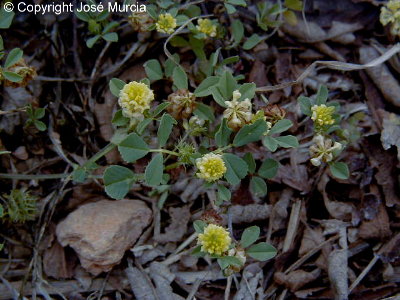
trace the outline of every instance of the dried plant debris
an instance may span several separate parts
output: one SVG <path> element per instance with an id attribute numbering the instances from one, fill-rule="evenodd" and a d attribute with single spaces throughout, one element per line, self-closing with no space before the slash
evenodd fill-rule
<path id="1" fill-rule="evenodd" d="M 0 299 L 209 299 L 257 300 L 262 299 L 398 299 L 400 294 L 400 110 L 400 18 L 400 1 L 344 0 L 330 1 L 316 0 L 132 1 L 108 1 L 90 0 L 68 4 L 4 1 L 0 10 L 0 186 Z"/>

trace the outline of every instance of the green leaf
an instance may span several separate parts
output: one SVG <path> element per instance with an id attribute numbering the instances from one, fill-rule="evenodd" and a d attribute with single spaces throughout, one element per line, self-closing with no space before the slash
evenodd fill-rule
<path id="1" fill-rule="evenodd" d="M 276 176 L 279 166 L 279 162 L 273 159 L 269 158 L 268 158 L 264 160 L 258 171 L 258 174 L 262 177 L 267 179 L 271 179 Z"/>
<path id="2" fill-rule="evenodd" d="M 204 120 L 208 120 L 212 122 L 216 119 L 215 118 L 212 107 L 209 107 L 211 106 L 199 102 L 199 103 L 196 104 L 196 108 L 194 112 L 193 113 L 200 118 Z"/>
<path id="3" fill-rule="evenodd" d="M 37 120 L 34 121 L 34 126 L 40 131 L 45 131 L 47 127 L 45 123 L 41 121 Z"/>
<path id="4" fill-rule="evenodd" d="M 244 0 L 229 0 L 227 1 L 229 4 L 236 5 L 246 7 L 247 5 L 246 1 Z"/>
<path id="5" fill-rule="evenodd" d="M 225 174 L 226 179 L 231 185 L 235 185 L 239 184 L 241 179 L 245 177 L 247 175 L 248 167 L 246 162 L 239 157 L 233 154 L 229 153 L 225 153 L 223 156 L 224 161 L 226 165 L 227 170 Z"/>
<path id="6" fill-rule="evenodd" d="M 302 113 L 308 116 L 310 116 L 312 115 L 311 108 L 311 102 L 310 98 L 302 96 L 299 96 L 298 100 L 300 105 L 300 110 L 301 108 Z"/>
<path id="7" fill-rule="evenodd" d="M 5 68 L 7 69 L 15 64 L 21 59 L 23 55 L 23 51 L 22 50 L 18 48 L 15 48 L 11 50 L 7 57 L 5 62 L 4 67 Z"/>
<path id="8" fill-rule="evenodd" d="M 179 89 L 188 89 L 188 79 L 186 73 L 181 66 L 177 66 L 174 70 L 172 76 L 174 85 Z"/>
<path id="9" fill-rule="evenodd" d="M 109 23 L 104 27 L 103 31 L 103 35 L 104 34 L 108 32 L 112 29 L 120 25 L 119 24 L 119 23 L 115 21 Z M 117 39 L 118 41 L 118 37 L 117 35 Z"/>
<path id="10" fill-rule="evenodd" d="M 163 158 L 162 153 L 157 153 L 152 159 L 146 168 L 145 173 L 145 180 L 148 185 L 152 186 L 156 186 L 160 184 L 162 180 L 163 170 L 164 169 L 163 162 Z"/>
<path id="11" fill-rule="evenodd" d="M 174 124 L 177 124 L 177 121 L 170 115 L 166 113 L 164 113 L 161 119 L 157 134 L 158 139 L 160 148 L 164 147 L 171 133 Z"/>
<path id="12" fill-rule="evenodd" d="M 244 156 L 243 158 L 246 162 L 248 166 L 248 169 L 249 173 L 254 173 L 256 168 L 256 163 L 253 156 L 251 152 L 247 152 Z"/>
<path id="13" fill-rule="evenodd" d="M 224 5 L 226 9 L 228 14 L 232 14 L 236 12 L 236 9 L 233 5 L 226 3 Z"/>
<path id="14" fill-rule="evenodd" d="M 131 186 L 135 179 L 135 176 L 133 172 L 127 168 L 120 166 L 114 165 L 108 167 L 105 171 L 103 177 L 105 188 L 106 194 L 115 199 L 121 199 L 128 193 Z"/>
<path id="15" fill-rule="evenodd" d="M 237 87 L 237 83 L 233 76 L 231 72 L 227 71 L 225 71 L 220 78 L 219 82 L 218 83 L 218 88 L 222 96 L 225 100 L 228 100 L 232 98 L 233 92 Z"/>
<path id="16" fill-rule="evenodd" d="M 276 256 L 277 252 L 277 250 L 271 245 L 264 242 L 263 242 L 256 244 L 247 249 L 246 253 L 251 257 L 257 260 L 261 261 L 265 261 L 270 259 Z"/>
<path id="17" fill-rule="evenodd" d="M 180 59 L 179 55 L 175 53 L 175 54 L 172 55 L 173 59 L 169 58 L 166 60 L 164 65 L 165 69 L 165 76 L 167 77 L 171 77 L 174 69 L 177 65 L 178 62 L 179 64 Z"/>
<path id="18" fill-rule="evenodd" d="M 321 85 L 317 93 L 316 99 L 316 103 L 317 105 L 326 104 L 328 97 L 328 90 L 326 86 L 322 85 Z"/>
<path id="19" fill-rule="evenodd" d="M 6 29 L 10 27 L 13 19 L 15 15 L 15 14 L 13 11 L 9 12 L 5 11 L 3 7 L 3 5 L 0 10 L 0 29 Z"/>
<path id="20" fill-rule="evenodd" d="M 107 33 L 103 35 L 102 36 L 103 39 L 109 42 L 117 42 L 118 40 L 118 34 L 115 32 L 109 32 L 111 33 Z"/>
<path id="21" fill-rule="evenodd" d="M 195 90 L 194 93 L 196 97 L 204 97 L 208 96 L 212 94 L 212 92 L 210 89 L 210 87 L 217 85 L 219 81 L 219 77 L 217 76 L 211 76 L 209 77 L 208 77 L 204 80 L 201 83 Z"/>
<path id="22" fill-rule="evenodd" d="M 218 130 L 215 135 L 215 140 L 218 147 L 224 147 L 228 145 L 229 143 L 230 137 L 232 132 L 233 132 L 227 125 L 227 120 L 225 119 L 223 119 Z"/>
<path id="23" fill-rule="evenodd" d="M 293 10 L 300 11 L 303 9 L 303 4 L 301 0 L 285 0 L 284 4 L 285 4 L 286 7 Z"/>
<path id="24" fill-rule="evenodd" d="M 135 133 L 131 133 L 121 142 L 119 143 L 118 148 L 119 151 L 123 159 L 127 162 L 134 162 L 139 159 L 143 157 L 149 152 L 149 148 L 147 144 L 145 143 L 141 137 L 140 137 Z"/>
<path id="25" fill-rule="evenodd" d="M 151 112 L 151 116 L 155 118 L 156 117 L 166 108 L 172 103 L 169 102 L 164 102 L 160 104 Z"/>
<path id="26" fill-rule="evenodd" d="M 292 135 L 286 135 L 288 136 L 283 136 L 275 137 L 275 139 L 279 146 L 283 147 L 284 148 L 295 148 L 299 146 L 299 145 L 298 141 L 296 137 Z"/>
<path id="27" fill-rule="evenodd" d="M 207 227 L 207 223 L 203 222 L 205 221 L 200 220 L 196 220 L 195 222 L 194 220 L 193 226 L 196 232 L 200 234 L 201 233 L 203 233 L 205 228 Z"/>
<path id="28" fill-rule="evenodd" d="M 263 38 L 257 34 L 254 34 L 250 36 L 243 45 L 243 49 L 245 50 L 249 50 L 253 48 L 263 40 Z"/>
<path id="29" fill-rule="evenodd" d="M 116 126 L 124 126 L 129 123 L 129 118 L 123 116 L 122 110 L 118 110 L 114 115 L 112 120 L 112 124 Z"/>
<path id="30" fill-rule="evenodd" d="M 86 42 L 86 44 L 88 48 L 92 48 L 96 42 L 100 39 L 101 36 L 100 35 L 96 35 L 93 37 L 89 38 Z"/>
<path id="31" fill-rule="evenodd" d="M 255 242 L 256 242 L 259 237 L 260 233 L 260 228 L 257 226 L 252 226 L 245 229 L 241 237 L 240 243 L 243 248 L 246 248 L 253 244 Z"/>
<path id="32" fill-rule="evenodd" d="M 119 97 L 120 91 L 121 90 L 122 90 L 126 83 L 123 81 L 117 78 L 112 78 L 109 82 L 109 87 L 111 92 L 114 96 Z"/>
<path id="33" fill-rule="evenodd" d="M 202 246 L 200 245 L 199 245 L 193 249 L 191 253 L 192 256 L 198 257 L 202 257 L 206 256 L 206 253 L 201 251 Z"/>
<path id="34" fill-rule="evenodd" d="M 20 75 L 16 73 L 8 71 L 4 71 L 3 74 L 6 79 L 12 82 L 18 82 L 22 81 L 23 77 Z"/>
<path id="35" fill-rule="evenodd" d="M 270 136 L 265 136 L 263 140 L 263 145 L 272 152 L 275 152 L 277 150 L 278 146 L 277 140 L 274 138 Z"/>
<path id="36" fill-rule="evenodd" d="M 240 59 L 240 57 L 238 56 L 233 56 L 231 57 L 226 58 L 219 64 L 222 66 L 235 63 L 239 61 Z"/>
<path id="37" fill-rule="evenodd" d="M 218 87 L 216 86 L 212 86 L 210 89 L 212 93 L 212 95 L 214 99 L 219 105 L 223 107 L 227 107 L 225 103 L 225 100 L 220 91 Z"/>
<path id="38" fill-rule="evenodd" d="M 85 22 L 89 22 L 90 18 L 89 14 L 83 11 L 81 11 L 75 10 L 75 14 L 77 18 Z"/>
<path id="39" fill-rule="evenodd" d="M 1 219 L 4 215 L 4 210 L 2 205 L 0 203 L 0 217 Z"/>
<path id="40" fill-rule="evenodd" d="M 42 119 L 45 115 L 45 109 L 43 108 L 37 108 L 34 112 L 34 118 L 38 120 L 38 119 Z"/>
<path id="41" fill-rule="evenodd" d="M 236 135 L 233 142 L 233 145 L 237 147 L 242 146 L 249 143 L 254 142 L 260 139 L 267 129 L 267 125 L 265 121 L 261 119 L 255 122 L 255 123 L 248 125 L 243 126 Z"/>
<path id="42" fill-rule="evenodd" d="M 232 256 L 224 256 L 222 257 L 217 259 L 217 261 L 222 270 L 223 270 L 232 265 L 235 266 L 240 267 L 244 264 L 236 257 Z"/>
<path id="43" fill-rule="evenodd" d="M 250 100 L 254 98 L 256 88 L 256 84 L 254 83 L 244 83 L 244 84 L 240 86 L 239 91 L 241 94 L 241 98 L 240 96 L 239 101 L 244 101 L 242 100 L 248 99 Z"/>
<path id="44" fill-rule="evenodd" d="M 145 71 L 148 78 L 152 81 L 154 81 L 159 80 L 163 78 L 163 72 L 160 64 L 158 60 L 154 59 L 150 59 L 152 60 L 148 60 L 144 65 Z"/>
<path id="45" fill-rule="evenodd" d="M 328 165 L 333 176 L 339 179 L 340 179 L 344 180 L 349 178 L 349 170 L 347 164 L 342 162 L 333 162 Z"/>
<path id="46" fill-rule="evenodd" d="M 229 189 L 222 185 L 218 185 L 217 188 L 218 194 L 217 192 L 217 196 L 218 204 L 216 205 L 220 205 L 225 201 L 230 201 L 231 197 L 231 193 Z"/>
<path id="47" fill-rule="evenodd" d="M 250 188 L 252 192 L 255 196 L 262 197 L 266 195 L 267 193 L 267 185 L 265 182 L 265 180 L 259 177 L 255 176 L 253 176 L 250 181 Z"/>
<path id="48" fill-rule="evenodd" d="M 231 25 L 232 33 L 234 40 L 234 45 L 238 45 L 241 41 L 243 39 L 244 33 L 244 27 L 243 23 L 239 20 L 234 20 Z"/>
<path id="49" fill-rule="evenodd" d="M 284 119 L 280 120 L 273 126 L 269 132 L 269 134 L 272 134 L 279 133 L 283 132 L 287 130 L 291 127 L 293 126 L 293 124 L 291 120 L 287 119 Z"/>
<path id="50" fill-rule="evenodd" d="M 146 118 L 142 120 L 136 127 L 136 132 L 140 135 L 142 135 L 144 131 L 147 127 L 153 120 L 150 118 Z"/>

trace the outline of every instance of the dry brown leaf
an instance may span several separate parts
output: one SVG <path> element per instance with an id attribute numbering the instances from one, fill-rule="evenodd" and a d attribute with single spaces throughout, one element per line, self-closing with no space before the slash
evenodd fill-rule
<path id="1" fill-rule="evenodd" d="M 388 68 L 385 64 L 381 64 L 381 65 L 371 68 L 366 69 L 367 74 L 368 74 L 377 86 L 382 93 L 386 100 L 387 100 L 392 104 L 396 106 L 400 107 L 400 97 L 399 99 L 400 91 L 400 87 L 399 83 L 392 74 Z M 380 56 L 379 52 L 373 47 L 369 46 L 364 46 L 360 48 L 360 62 L 364 64 L 368 63 Z"/>
<path id="2" fill-rule="evenodd" d="M 278 284 L 283 285 L 290 289 L 293 293 L 294 292 L 298 290 L 303 286 L 315 280 L 320 276 L 321 272 L 321 270 L 317 268 L 311 272 L 307 272 L 302 270 L 297 270 L 293 271 L 288 274 L 284 274 L 283 272 L 276 272 L 274 275 L 274 279 Z"/>
<path id="3" fill-rule="evenodd" d="M 371 220 L 364 220 L 359 228 L 359 236 L 364 239 L 372 239 L 370 238 L 379 239 L 384 239 L 390 236 L 392 233 L 390 229 L 389 217 L 385 208 L 381 203 L 377 211 L 377 215 Z"/>
<path id="4" fill-rule="evenodd" d="M 154 237 L 155 240 L 161 243 L 173 242 L 177 242 L 181 240 L 187 231 L 187 225 L 190 219 L 191 215 L 189 206 L 184 206 L 180 207 L 170 207 L 169 212 L 171 219 L 171 224 L 165 228 L 165 233 L 159 234 Z"/>
<path id="5" fill-rule="evenodd" d="M 382 120 L 383 129 L 381 133 L 381 141 L 384 149 L 387 150 L 393 146 L 397 147 L 397 157 L 400 162 L 400 117 L 397 115 L 393 113 L 388 113 L 381 110 L 381 111 L 383 115 L 382 117 L 383 121 Z"/>

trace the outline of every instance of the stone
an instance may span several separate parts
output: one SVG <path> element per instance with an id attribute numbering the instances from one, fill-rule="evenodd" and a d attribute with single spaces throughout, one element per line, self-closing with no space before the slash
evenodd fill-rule
<path id="1" fill-rule="evenodd" d="M 83 205 L 71 213 L 61 222 L 57 225 L 56 234 L 59 243 L 64 247 L 68 245 L 75 250 L 80 260 L 82 267 L 94 275 L 109 271 L 120 262 L 126 250 L 132 247 L 144 229 L 151 223 L 152 212 L 143 201 L 137 200 L 129 200 L 125 199 L 116 201 L 104 200 Z"/>

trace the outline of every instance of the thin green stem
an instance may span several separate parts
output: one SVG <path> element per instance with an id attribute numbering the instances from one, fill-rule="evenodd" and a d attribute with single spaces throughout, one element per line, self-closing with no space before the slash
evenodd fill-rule
<path id="1" fill-rule="evenodd" d="M 219 153 L 217 154 L 221 153 L 226 150 L 233 147 L 233 146 L 234 145 L 230 144 L 224 147 L 220 148 L 219 148 L 212 152 L 217 153 Z"/>
<path id="2" fill-rule="evenodd" d="M 116 147 L 116 145 L 112 143 L 110 143 L 102 149 L 89 159 L 82 167 L 84 168 L 94 163 L 102 157 L 104 156 Z"/>
<path id="3" fill-rule="evenodd" d="M 36 180 L 55 179 L 60 179 L 68 177 L 71 174 L 66 173 L 66 174 L 21 174 L 14 174 L 0 173 L 0 178 L 8 179 L 27 180 Z"/>
<path id="4" fill-rule="evenodd" d="M 150 149 L 149 152 L 155 152 L 164 153 L 176 156 L 179 156 L 180 154 L 176 152 L 163 149 Z"/>

